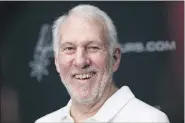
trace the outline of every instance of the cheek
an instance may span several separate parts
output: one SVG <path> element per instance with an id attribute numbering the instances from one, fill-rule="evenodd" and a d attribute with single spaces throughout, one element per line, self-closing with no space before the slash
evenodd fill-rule
<path id="1" fill-rule="evenodd" d="M 59 59 L 59 66 L 60 72 L 63 76 L 64 74 L 65 76 L 66 72 L 67 74 L 70 69 L 71 63 L 71 58 L 66 56 L 61 56 Z"/>
<path id="2" fill-rule="evenodd" d="M 98 68 L 102 70 L 107 68 L 108 66 L 109 68 L 109 62 L 110 60 L 108 54 L 97 54 L 93 56 L 92 59 L 93 64 L 95 64 Z"/>

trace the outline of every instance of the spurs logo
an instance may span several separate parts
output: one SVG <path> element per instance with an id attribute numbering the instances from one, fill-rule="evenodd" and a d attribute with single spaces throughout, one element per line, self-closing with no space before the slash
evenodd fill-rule
<path id="1" fill-rule="evenodd" d="M 31 77 L 36 77 L 38 81 L 41 81 L 43 76 L 44 75 L 48 75 L 49 73 L 47 69 L 47 67 L 50 63 L 50 62 L 49 58 L 53 57 L 52 46 L 52 33 L 51 26 L 48 24 L 43 24 L 40 31 L 39 38 L 34 51 L 33 61 L 30 62 L 29 65 L 31 68 L 31 74 L 30 72 Z"/>

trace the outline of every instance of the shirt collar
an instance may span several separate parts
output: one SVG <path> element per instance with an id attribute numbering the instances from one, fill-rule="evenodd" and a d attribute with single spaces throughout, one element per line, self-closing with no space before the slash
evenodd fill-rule
<path id="1" fill-rule="evenodd" d="M 107 122 L 111 120 L 122 108 L 127 105 L 129 101 L 135 97 L 133 93 L 131 91 L 128 86 L 124 86 L 122 87 L 107 100 L 96 114 L 92 117 L 90 119 L 94 121 L 105 122 Z M 72 101 L 70 98 L 70 100 L 64 109 L 62 114 L 62 119 L 69 117 L 70 117 L 70 113 L 71 101 Z"/>
<path id="2" fill-rule="evenodd" d="M 70 112 L 71 104 L 72 100 L 70 99 L 68 103 L 63 109 L 62 113 L 60 114 L 62 114 L 61 119 L 61 121 L 68 117 L 70 117 Z"/>
<path id="3" fill-rule="evenodd" d="M 108 99 L 97 113 L 92 118 L 97 121 L 103 122 L 107 122 L 111 120 L 122 108 L 127 105 L 129 101 L 135 97 L 131 91 L 128 86 L 124 86 L 122 87 L 114 94 Z"/>

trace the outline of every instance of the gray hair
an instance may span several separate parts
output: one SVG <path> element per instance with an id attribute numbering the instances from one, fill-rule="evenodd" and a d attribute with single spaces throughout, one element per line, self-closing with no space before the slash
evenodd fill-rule
<path id="1" fill-rule="evenodd" d="M 81 4 L 71 9 L 68 13 L 62 16 L 61 16 L 54 22 L 52 30 L 53 32 L 53 48 L 55 53 L 58 54 L 59 50 L 60 34 L 60 28 L 61 26 L 69 15 L 73 13 L 77 13 L 81 14 L 85 17 L 89 19 L 99 19 L 99 21 L 103 20 L 105 25 L 107 28 L 108 33 L 107 38 L 109 42 L 109 51 L 112 57 L 113 52 L 116 47 L 120 47 L 119 43 L 118 42 L 116 28 L 113 23 L 113 22 L 109 16 L 103 11 L 97 7 L 92 5 L 89 5 Z"/>

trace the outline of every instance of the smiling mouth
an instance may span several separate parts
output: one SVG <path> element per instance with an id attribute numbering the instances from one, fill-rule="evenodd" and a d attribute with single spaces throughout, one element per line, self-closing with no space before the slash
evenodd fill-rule
<path id="1" fill-rule="evenodd" d="M 88 72 L 90 73 L 77 74 L 73 75 L 73 76 L 75 79 L 84 80 L 92 78 L 96 73 L 94 72 Z"/>

